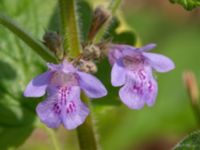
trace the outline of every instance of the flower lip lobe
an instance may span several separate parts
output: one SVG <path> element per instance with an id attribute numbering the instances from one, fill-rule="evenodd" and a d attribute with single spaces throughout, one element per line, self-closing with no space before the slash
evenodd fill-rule
<path id="1" fill-rule="evenodd" d="M 83 104 L 82 103 L 80 99 L 80 89 L 77 85 L 72 87 L 51 87 L 48 89 L 50 93 L 50 94 L 47 99 L 43 102 L 39 103 L 37 107 L 37 113 L 43 123 L 44 123 L 49 127 L 53 127 L 51 128 L 57 127 L 62 123 L 68 129 L 73 129 L 83 123 L 89 112 L 88 108 Z"/>
<path id="2" fill-rule="evenodd" d="M 135 87 L 132 87 L 134 86 L 128 83 L 127 83 L 120 89 L 119 94 L 119 95 L 123 103 L 127 105 L 129 108 L 134 109 L 140 109 L 144 106 L 145 102 L 141 99 L 141 96 L 139 92 L 139 89 L 135 89 Z"/>

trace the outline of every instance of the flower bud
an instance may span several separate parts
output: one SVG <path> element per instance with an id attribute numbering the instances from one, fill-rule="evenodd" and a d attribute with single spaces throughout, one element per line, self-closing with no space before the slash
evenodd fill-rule
<path id="1" fill-rule="evenodd" d="M 199 101 L 198 103 L 199 99 L 199 90 L 197 81 L 195 76 L 193 72 L 187 71 L 185 72 L 184 72 L 183 76 L 183 80 L 186 87 L 188 91 L 190 97 L 192 101 L 193 106 L 194 105 L 198 105 Z"/>
<path id="2" fill-rule="evenodd" d="M 86 60 L 92 60 L 99 59 L 101 56 L 101 50 L 98 46 L 94 45 L 89 45 L 84 48 L 83 58 Z"/>
<path id="3" fill-rule="evenodd" d="M 89 40 L 92 40 L 93 38 L 105 22 L 110 18 L 111 14 L 110 12 L 103 7 L 102 6 L 98 6 L 95 10 L 93 14 L 92 24 L 90 28 L 89 34 L 88 36 Z"/>
<path id="4" fill-rule="evenodd" d="M 93 61 L 88 61 L 81 59 L 81 61 L 80 59 L 77 65 L 77 66 L 79 69 L 81 71 L 89 73 L 93 73 L 97 72 L 97 68 L 95 64 L 96 63 L 91 62 Z"/>
<path id="5" fill-rule="evenodd" d="M 44 41 L 43 43 L 53 52 L 57 55 L 55 56 L 58 56 L 59 59 L 62 59 L 63 55 L 62 41 L 61 38 L 58 33 L 54 32 L 46 32 L 43 37 L 43 41 Z"/>

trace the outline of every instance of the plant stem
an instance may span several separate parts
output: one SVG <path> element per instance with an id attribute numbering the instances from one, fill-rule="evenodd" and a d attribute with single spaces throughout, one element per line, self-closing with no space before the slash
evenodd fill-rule
<path id="1" fill-rule="evenodd" d="M 45 60 L 48 62 L 51 62 L 56 63 L 57 61 L 57 59 L 55 57 L 42 43 L 35 39 L 29 34 L 20 27 L 13 21 L 6 16 L 2 14 L 0 14 L 0 24 L 1 24 L 8 29 L 27 44 L 29 46 L 38 54 Z"/>
<path id="2" fill-rule="evenodd" d="M 65 51 L 68 51 L 68 45 L 69 47 L 68 43 L 67 34 L 68 34 L 68 30 L 67 17 L 68 17 L 67 14 L 68 13 L 67 10 L 67 0 L 59 0 L 59 4 L 60 18 L 60 32 L 62 33 L 63 39 L 63 46 Z"/>
<path id="3" fill-rule="evenodd" d="M 68 27 L 69 26 L 68 30 L 69 36 L 69 49 L 70 47 L 69 55 L 73 58 L 77 57 L 80 54 L 81 50 L 81 46 L 79 34 L 79 30 L 77 20 L 76 16 L 77 17 L 78 17 L 76 13 L 76 4 L 75 0 L 66 0 L 67 4 L 67 12 L 68 18 L 67 16 L 68 20 L 67 19 L 68 23 Z"/>
<path id="4" fill-rule="evenodd" d="M 94 42 L 97 43 L 101 41 L 104 35 L 108 29 L 111 23 L 112 17 L 114 15 L 115 15 L 117 9 L 120 5 L 121 4 L 121 0 L 112 0 L 109 5 L 108 7 L 108 11 L 109 9 L 111 13 L 111 16 L 105 23 L 98 32 L 95 37 Z"/>
<path id="5" fill-rule="evenodd" d="M 79 140 L 80 150 L 97 150 L 98 148 L 98 146 L 95 133 L 93 125 L 93 122 L 92 117 L 90 112 L 89 116 L 88 116 L 83 124 L 77 128 L 78 138 Z M 88 105 L 90 105 L 89 100 L 83 93 L 82 95 L 82 101 Z"/>
<path id="6" fill-rule="evenodd" d="M 77 57 L 80 53 L 81 51 L 81 47 L 79 34 L 79 30 L 77 20 L 76 8 L 76 4 L 75 0 L 59 0 L 60 10 L 61 23 L 63 35 L 65 36 L 64 39 L 64 45 L 65 51 L 67 51 L 68 52 L 70 57 L 73 58 Z"/>
<path id="7" fill-rule="evenodd" d="M 111 12 L 113 14 L 113 16 L 120 5 L 121 4 L 121 0 L 113 0 L 110 2 L 110 6 L 109 4 L 108 8 Z"/>

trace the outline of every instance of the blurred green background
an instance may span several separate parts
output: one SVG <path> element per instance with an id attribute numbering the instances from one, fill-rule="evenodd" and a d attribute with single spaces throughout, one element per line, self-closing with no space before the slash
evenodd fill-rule
<path id="1" fill-rule="evenodd" d="M 181 139 L 187 134 L 197 129 L 197 123 L 186 91 L 183 85 L 182 78 L 182 73 L 186 70 L 194 71 L 200 83 L 200 9 L 195 9 L 189 12 L 185 10 L 180 6 L 174 5 L 167 1 L 153 0 L 123 0 L 122 7 L 118 13 L 123 16 L 126 26 L 133 30 L 142 44 L 146 44 L 152 42 L 157 43 L 157 48 L 152 52 L 159 52 L 171 58 L 176 63 L 176 69 L 166 74 L 155 74 L 159 85 L 159 91 L 157 101 L 153 107 L 146 107 L 141 110 L 131 110 L 119 102 L 114 94 L 112 101 L 109 96 L 105 98 L 108 104 L 95 100 L 94 107 L 94 113 L 96 125 L 96 129 L 99 133 L 99 139 L 103 150 L 166 150 L 171 148 Z M 29 80 L 46 69 L 44 61 L 15 36 L 2 26 L 0 26 L 0 98 L 1 96 L 0 105 L 2 108 L 0 111 L 0 137 L 2 137 L 0 144 L 0 150 L 2 145 L 9 145 L 9 142 L 15 141 L 13 145 L 21 144 L 24 139 L 29 138 L 16 150 L 54 150 L 51 139 L 44 128 L 39 128 L 33 129 L 40 123 L 35 115 L 34 107 L 38 100 L 32 99 L 27 102 L 21 94 Z M 48 0 L 43 1 L 37 0 L 32 1 L 22 0 L 0 0 L 0 11 L 8 15 L 15 20 L 30 33 L 41 40 L 43 35 L 48 28 L 51 18 L 56 7 L 56 0 Z M 62 127 L 56 130 L 56 134 L 63 149 L 70 150 L 78 150 L 78 145 L 76 135 L 76 131 L 67 131 Z M 91 8 L 99 4 L 107 5 L 107 3 L 99 0 L 94 2 L 90 0 Z M 105 84 L 110 84 L 110 79 L 108 76 Z M 110 66 L 106 71 L 110 73 Z"/>

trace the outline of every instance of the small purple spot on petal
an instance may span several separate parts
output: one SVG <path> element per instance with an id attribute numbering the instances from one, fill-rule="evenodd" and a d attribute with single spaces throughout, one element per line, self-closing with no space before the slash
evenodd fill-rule
<path id="1" fill-rule="evenodd" d="M 53 112 L 56 114 L 60 114 L 61 112 L 61 110 L 58 104 L 56 102 L 53 106 Z"/>
<path id="2" fill-rule="evenodd" d="M 146 75 L 143 69 L 141 69 L 137 72 L 139 73 L 139 77 L 141 80 L 145 80 L 146 79 Z"/>
<path id="3" fill-rule="evenodd" d="M 150 82 L 149 80 L 148 85 L 149 92 L 152 92 L 153 90 L 153 86 L 151 80 Z"/>
<path id="4" fill-rule="evenodd" d="M 71 113 L 76 112 L 76 106 L 74 102 L 75 101 L 70 101 L 68 105 L 67 106 L 66 113 Z"/>
<path id="5" fill-rule="evenodd" d="M 139 90 L 139 86 L 138 88 L 135 84 L 133 87 L 133 90 L 136 94 Z"/>

